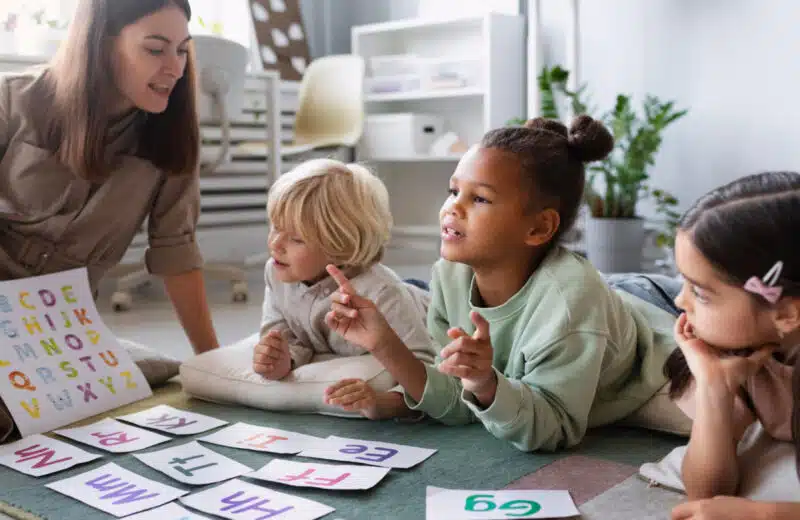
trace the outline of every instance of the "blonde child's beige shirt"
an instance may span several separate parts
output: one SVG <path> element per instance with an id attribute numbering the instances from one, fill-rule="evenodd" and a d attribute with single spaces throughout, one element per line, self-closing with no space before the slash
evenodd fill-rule
<path id="1" fill-rule="evenodd" d="M 330 329 L 325 320 L 325 316 L 331 309 L 331 296 L 338 288 L 336 281 L 330 276 L 311 286 L 301 283 L 283 283 L 276 278 L 274 264 L 270 258 L 265 267 L 265 290 L 260 331 L 262 337 L 272 330 L 286 331 L 292 359 L 296 367 L 306 364 L 317 354 L 334 354 L 342 356 L 357 356 L 367 352 L 362 348 L 350 343 Z M 388 323 L 414 355 L 425 363 L 432 363 L 435 356 L 426 323 L 427 308 L 430 301 L 428 293 L 401 280 L 394 271 L 379 262 L 368 268 L 345 270 L 354 288 L 360 295 L 373 301 Z"/>

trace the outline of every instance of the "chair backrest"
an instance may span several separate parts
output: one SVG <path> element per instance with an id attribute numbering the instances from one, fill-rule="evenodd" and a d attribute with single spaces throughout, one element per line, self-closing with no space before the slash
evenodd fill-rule
<path id="1" fill-rule="evenodd" d="M 295 129 L 295 142 L 302 144 L 323 140 L 334 141 L 341 145 L 354 146 L 360 138 L 363 131 L 364 121 L 364 109 L 363 88 L 365 65 L 362 57 L 354 55 L 333 55 L 317 58 L 310 63 L 304 74 L 299 93 L 299 105 L 296 116 Z"/>

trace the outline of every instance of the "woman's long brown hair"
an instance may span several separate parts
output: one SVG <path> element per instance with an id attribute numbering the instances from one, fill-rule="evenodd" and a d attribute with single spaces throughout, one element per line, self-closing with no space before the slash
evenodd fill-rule
<path id="1" fill-rule="evenodd" d="M 800 174 L 792 172 L 769 172 L 744 177 L 714 190 L 697 201 L 682 218 L 679 228 L 690 236 L 693 243 L 708 261 L 733 285 L 742 287 L 751 276 L 763 276 L 779 261 L 783 261 L 783 270 L 776 285 L 782 286 L 784 297 L 800 298 L 800 250 L 795 242 L 800 235 L 800 219 L 797 214 L 800 203 Z M 685 358 L 680 350 L 676 349 L 666 362 L 665 373 L 671 382 L 670 397 L 677 398 L 687 389 L 692 377 Z M 798 479 L 800 476 L 800 355 L 795 360 L 792 384 L 793 398 L 792 433 L 796 449 Z M 760 296 L 752 295 L 764 305 L 770 304 Z"/>
<path id="2" fill-rule="evenodd" d="M 93 181 L 103 180 L 110 173 L 106 153 L 107 133 L 112 122 L 111 110 L 120 95 L 112 74 L 113 40 L 124 27 L 169 5 L 176 5 L 190 19 L 191 11 L 188 0 L 81 0 L 69 29 L 67 38 L 35 87 L 41 90 L 34 98 L 53 108 L 52 112 L 45 115 L 43 136 L 47 145 L 74 173 Z M 158 114 L 146 114 L 136 153 L 169 175 L 196 174 L 198 167 L 200 143 L 196 107 L 196 74 L 192 49 L 190 49 L 184 73 L 173 88 L 166 111 Z"/>

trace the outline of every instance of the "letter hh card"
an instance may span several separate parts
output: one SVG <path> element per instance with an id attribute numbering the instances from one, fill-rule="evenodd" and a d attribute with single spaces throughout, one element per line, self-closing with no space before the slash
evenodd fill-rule
<path id="1" fill-rule="evenodd" d="M 456 518 L 470 520 L 512 518 L 522 519 L 555 518 L 566 518 L 580 515 L 568 491 L 507 490 L 503 491 L 479 491 L 455 490 L 426 486 L 426 519 Z"/>
<path id="2" fill-rule="evenodd" d="M 117 517 L 125 516 L 170 502 L 188 492 L 144 478 L 113 463 L 109 463 L 94 470 L 45 485 L 49 488 Z"/>
<path id="3" fill-rule="evenodd" d="M 277 429 L 252 425 L 245 423 L 237 423 L 196 440 L 230 447 L 255 451 L 283 454 L 296 454 L 310 446 L 323 441 L 323 439 L 299 433 Z"/>
<path id="4" fill-rule="evenodd" d="M 144 427 L 158 430 L 175 435 L 192 435 L 204 432 L 227 424 L 227 422 L 219 419 L 200 414 L 174 408 L 167 405 L 158 405 L 147 410 L 123 416 L 116 417 L 118 419 Z"/>
<path id="5" fill-rule="evenodd" d="M 145 449 L 172 439 L 165 436 L 111 419 L 107 418 L 86 426 L 56 430 L 54 433 L 99 449 L 115 453 L 125 453 Z"/>
<path id="6" fill-rule="evenodd" d="M 192 512 L 173 502 L 160 507 L 139 513 L 125 518 L 125 520 L 211 520 L 209 517 Z"/>
<path id="7" fill-rule="evenodd" d="M 100 458 L 100 456 L 82 450 L 67 443 L 43 435 L 35 434 L 23 439 L 6 445 L 0 445 L 0 464 L 20 472 L 37 477 L 54 473 Z"/>
<path id="8" fill-rule="evenodd" d="M 334 460 L 394 468 L 408 469 L 422 462 L 434 454 L 437 450 L 382 442 L 343 438 L 335 436 L 329 436 L 319 444 L 302 451 L 299 455 L 304 457 Z"/>
<path id="9" fill-rule="evenodd" d="M 180 499 L 183 503 L 192 508 L 225 518 L 237 520 L 259 520 L 263 519 L 296 520 L 314 520 L 334 511 L 335 509 L 320 503 L 294 496 L 277 492 L 267 488 L 248 483 L 238 479 L 234 479 L 213 488 L 189 495 Z"/>
<path id="10" fill-rule="evenodd" d="M 298 487 L 312 487 L 324 489 L 343 490 L 365 490 L 373 487 L 381 481 L 389 472 L 391 468 L 376 467 L 357 465 L 333 465 L 321 463 L 309 463 L 278 459 L 274 459 L 259 470 L 245 475 L 249 478 L 261 480 Z"/>
<path id="11" fill-rule="evenodd" d="M 224 456 L 203 446 L 196 442 L 190 442 L 185 444 L 153 452 L 133 455 L 145 464 L 180 482 L 193 485 L 202 485 L 219 482 L 243 475 L 252 472 L 252 468 Z"/>
<path id="12" fill-rule="evenodd" d="M 143 374 L 101 319 L 95 305 L 85 267 L 58 273 L 0 282 L 0 397 L 6 405 L 23 437 L 52 430 L 148 397 L 152 392 Z"/>

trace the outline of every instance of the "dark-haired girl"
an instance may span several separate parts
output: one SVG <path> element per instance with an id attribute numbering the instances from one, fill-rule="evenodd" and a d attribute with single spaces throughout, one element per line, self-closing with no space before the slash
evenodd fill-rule
<path id="1" fill-rule="evenodd" d="M 490 433 L 522 450 L 553 450 L 574 445 L 583 438 L 587 428 L 615 422 L 637 410 L 664 385 L 663 364 L 675 346 L 671 334 L 674 315 L 628 293 L 613 291 L 588 261 L 558 244 L 561 236 L 573 224 L 582 200 L 586 162 L 604 158 L 613 148 L 613 138 L 603 125 L 587 116 L 579 116 L 568 129 L 559 122 L 534 118 L 524 126 L 492 130 L 460 160 L 449 184 L 449 193 L 440 212 L 442 258 L 433 267 L 428 325 L 438 356 L 436 366 L 425 365 L 402 343 L 370 301 L 358 295 L 339 271 L 330 268 L 341 285 L 327 318 L 333 329 L 350 341 L 372 352 L 405 389 L 406 405 L 450 425 L 480 421 Z"/>
<path id="2" fill-rule="evenodd" d="M 683 217 L 676 240 L 676 263 L 686 282 L 675 302 L 684 312 L 676 323 L 674 334 L 680 348 L 671 356 L 665 368 L 671 381 L 671 394 L 686 413 L 694 418 L 689 444 L 682 465 L 682 479 L 690 502 L 673 510 L 674 520 L 736 520 L 800 518 L 800 503 L 762 503 L 725 495 L 735 495 L 740 481 L 736 447 L 745 430 L 756 421 L 775 440 L 793 442 L 798 446 L 798 475 L 800 479 L 800 373 L 795 366 L 800 355 L 800 249 L 797 243 L 800 232 L 800 173 L 774 172 L 745 177 L 721 187 L 702 197 Z"/>

